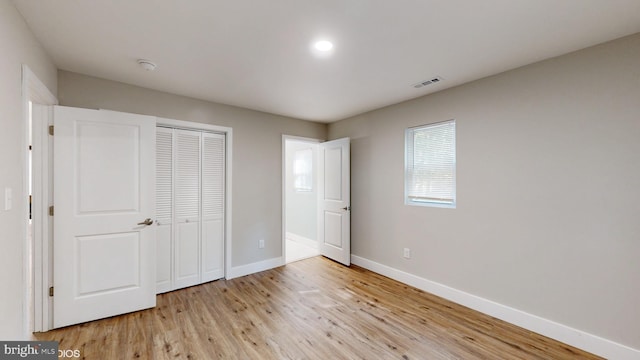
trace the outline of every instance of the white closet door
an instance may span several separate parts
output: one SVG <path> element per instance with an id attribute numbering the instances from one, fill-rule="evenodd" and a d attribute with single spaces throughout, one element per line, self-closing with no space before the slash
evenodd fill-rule
<path id="1" fill-rule="evenodd" d="M 156 131 L 156 222 L 157 226 L 156 241 L 156 292 L 159 293 L 172 290 L 172 283 L 171 279 L 172 267 L 172 259 L 173 207 L 173 129 L 162 128 L 160 126 Z"/>
<path id="2" fill-rule="evenodd" d="M 202 283 L 223 278 L 224 231 L 225 175 L 225 135 L 206 133 L 202 133 L 202 250 L 201 254 L 202 272 Z"/>
<path id="3" fill-rule="evenodd" d="M 176 223 L 174 269 L 174 289 L 190 286 L 200 283 L 200 243 L 199 239 L 200 225 L 200 177 L 201 134 L 197 132 L 184 130 L 175 130 L 175 198 L 175 219 Z"/>

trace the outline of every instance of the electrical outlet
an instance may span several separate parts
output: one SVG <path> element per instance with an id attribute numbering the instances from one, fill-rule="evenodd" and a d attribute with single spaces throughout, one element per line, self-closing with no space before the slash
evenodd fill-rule
<path id="1" fill-rule="evenodd" d="M 264 240 L 265 239 L 260 239 L 259 242 L 259 248 L 262 248 L 260 249 L 264 248 L 265 245 Z"/>
<path id="2" fill-rule="evenodd" d="M 410 259 L 411 257 L 411 250 L 408 248 L 404 248 L 403 251 L 403 257 L 407 259 Z"/>

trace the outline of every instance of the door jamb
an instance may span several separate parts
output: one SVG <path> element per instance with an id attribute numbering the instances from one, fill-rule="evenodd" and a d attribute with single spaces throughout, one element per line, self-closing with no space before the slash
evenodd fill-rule
<path id="1" fill-rule="evenodd" d="M 51 301 L 48 295 L 47 290 L 50 285 L 49 279 L 51 274 L 50 268 L 51 264 L 49 250 L 49 217 L 47 213 L 49 204 L 49 192 L 51 180 L 48 169 L 50 156 L 48 136 L 39 136 L 46 133 L 51 116 L 49 116 L 46 123 L 36 124 L 32 124 L 31 135 L 29 131 L 29 102 L 45 105 L 57 105 L 59 101 L 27 65 L 23 63 L 22 68 L 23 146 L 22 156 L 23 172 L 22 192 L 27 200 L 23 216 L 23 222 L 21 238 L 23 239 L 23 269 L 22 273 L 23 281 L 23 333 L 28 337 L 32 332 L 49 330 L 51 316 L 50 311 Z M 34 194 L 38 192 L 41 196 L 32 198 L 32 218 L 33 232 L 30 238 L 27 232 L 29 221 L 28 189 L 30 179 L 28 153 L 29 137 L 33 134 L 32 171 L 31 176 L 33 180 Z M 41 140 L 36 145 L 35 140 Z M 34 188 L 39 185 L 39 189 Z"/>

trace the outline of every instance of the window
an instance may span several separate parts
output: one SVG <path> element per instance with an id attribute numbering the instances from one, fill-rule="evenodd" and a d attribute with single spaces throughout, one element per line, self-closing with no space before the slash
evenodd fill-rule
<path id="1" fill-rule="evenodd" d="M 405 149 L 406 153 L 405 164 L 405 204 L 412 205 L 450 207 L 455 209 L 456 203 L 455 189 L 456 185 L 455 120 L 406 129 L 405 134 Z"/>
<path id="2" fill-rule="evenodd" d="M 305 149 L 296 151 L 294 157 L 293 171 L 294 179 L 294 187 L 296 191 L 313 191 L 312 160 L 313 153 L 311 148 L 308 149 Z"/>

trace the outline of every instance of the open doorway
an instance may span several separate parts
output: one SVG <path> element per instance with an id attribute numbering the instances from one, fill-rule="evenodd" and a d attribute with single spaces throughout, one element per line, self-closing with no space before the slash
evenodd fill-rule
<path id="1" fill-rule="evenodd" d="M 283 252 L 286 264 L 292 262 L 319 255 L 319 248 L 317 240 L 318 226 L 317 216 L 318 192 L 317 166 L 318 162 L 318 140 L 283 136 L 283 226 Z"/>

